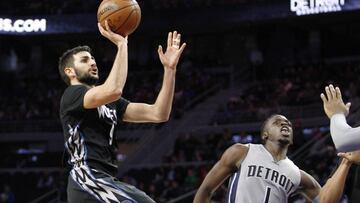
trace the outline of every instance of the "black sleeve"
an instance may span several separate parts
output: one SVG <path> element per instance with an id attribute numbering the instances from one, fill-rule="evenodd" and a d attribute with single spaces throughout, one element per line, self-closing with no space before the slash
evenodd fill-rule
<path id="1" fill-rule="evenodd" d="M 63 95 L 62 101 L 62 106 L 65 111 L 70 112 L 78 111 L 82 111 L 84 110 L 84 106 L 83 104 L 84 100 L 84 96 L 88 89 L 86 86 L 80 85 L 72 85 L 74 86 L 69 86 L 65 91 Z"/>
<path id="2" fill-rule="evenodd" d="M 121 97 L 116 103 L 117 117 L 118 117 L 120 122 L 122 121 L 124 113 L 125 113 L 127 106 L 130 102 L 127 100 Z"/>

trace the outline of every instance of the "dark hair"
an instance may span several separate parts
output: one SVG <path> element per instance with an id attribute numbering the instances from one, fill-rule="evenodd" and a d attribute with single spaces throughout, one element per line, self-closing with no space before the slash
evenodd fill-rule
<path id="1" fill-rule="evenodd" d="M 85 51 L 91 53 L 91 50 L 89 46 L 78 46 L 76 47 L 65 51 L 59 59 L 59 62 L 58 67 L 60 75 L 64 82 L 68 85 L 70 85 L 70 81 L 69 77 L 65 74 L 64 69 L 67 67 L 73 67 L 74 65 L 74 60 L 73 55 L 74 55 L 80 52 Z"/>
<path id="2" fill-rule="evenodd" d="M 264 131 L 265 133 L 265 128 L 268 122 L 274 117 L 280 115 L 278 114 L 273 114 L 267 118 L 262 124 L 261 128 L 261 132 L 260 137 L 261 135 L 261 141 L 264 146 L 266 142 L 266 141 L 267 140 L 263 139 Z"/>

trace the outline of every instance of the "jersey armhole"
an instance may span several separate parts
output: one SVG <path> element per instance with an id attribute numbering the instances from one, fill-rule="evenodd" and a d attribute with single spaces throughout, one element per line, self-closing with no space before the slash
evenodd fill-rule
<path id="1" fill-rule="evenodd" d="M 242 159 L 238 160 L 238 162 L 236 163 L 236 167 L 238 171 L 241 167 L 241 165 L 246 158 L 250 150 L 250 148 L 251 144 L 249 143 L 244 146 L 248 147 L 248 151 L 247 152 Z"/>

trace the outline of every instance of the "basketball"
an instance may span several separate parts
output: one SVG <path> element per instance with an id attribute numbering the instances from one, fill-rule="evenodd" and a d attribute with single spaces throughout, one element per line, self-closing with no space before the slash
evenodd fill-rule
<path id="1" fill-rule="evenodd" d="M 123 36 L 127 36 L 134 32 L 138 26 L 141 20 L 141 10 L 136 0 L 103 0 L 98 8 L 97 17 L 98 22 L 105 28 L 105 20 L 107 20 L 110 28 L 114 32 Z"/>

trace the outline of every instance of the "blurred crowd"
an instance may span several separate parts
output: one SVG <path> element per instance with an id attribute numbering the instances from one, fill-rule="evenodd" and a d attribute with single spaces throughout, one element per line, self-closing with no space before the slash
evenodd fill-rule
<path id="1" fill-rule="evenodd" d="M 66 187 L 67 175 L 63 172 L 57 172 L 40 171 L 36 172 L 9 172 L 0 174 L 0 203 L 11 203 L 30 202 L 43 195 L 49 192 L 54 191 L 55 196 L 58 202 L 66 202 Z"/>
<path id="2" fill-rule="evenodd" d="M 299 107 L 293 109 L 298 113 L 297 117 L 303 117 L 307 115 L 301 115 L 304 108 L 309 107 L 313 111 L 306 116 L 311 117 L 323 115 L 321 100 L 319 96 L 324 91 L 324 87 L 329 84 L 333 84 L 340 87 L 345 101 L 351 101 L 360 95 L 360 86 L 359 82 L 356 78 L 360 73 L 360 63 L 339 63 L 341 64 L 323 65 L 312 65 L 290 66 L 285 66 L 277 77 L 259 81 L 249 85 L 249 88 L 241 88 L 227 99 L 226 103 L 220 105 L 217 113 L 212 120 L 212 124 L 237 123 L 247 121 L 255 121 L 263 119 L 271 113 L 280 112 L 284 111 L 284 107 Z M 290 112 L 285 114 L 290 116 Z"/>

